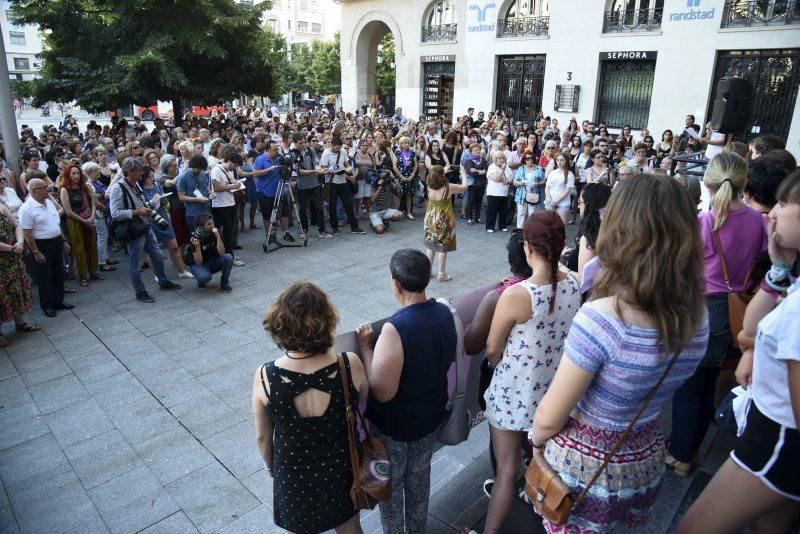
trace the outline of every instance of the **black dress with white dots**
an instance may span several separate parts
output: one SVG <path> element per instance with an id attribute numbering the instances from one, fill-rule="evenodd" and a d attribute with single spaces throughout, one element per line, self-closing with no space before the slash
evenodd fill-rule
<path id="1" fill-rule="evenodd" d="M 271 362 L 265 365 L 269 388 L 267 409 L 274 426 L 273 471 L 274 475 L 273 504 L 275 525 L 298 534 L 324 532 L 344 523 L 357 513 L 349 494 L 353 479 L 348 447 L 345 403 L 338 361 L 309 374 L 300 373 L 279 367 Z M 300 417 L 292 400 L 309 389 L 316 389 L 330 394 L 330 401 L 324 413 L 317 417 Z M 346 356 L 344 360 L 353 404 L 358 406 L 358 392 L 353 385 L 349 363 Z"/>

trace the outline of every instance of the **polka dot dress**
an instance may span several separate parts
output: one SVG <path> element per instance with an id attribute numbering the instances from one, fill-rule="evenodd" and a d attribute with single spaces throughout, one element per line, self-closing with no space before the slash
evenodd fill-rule
<path id="1" fill-rule="evenodd" d="M 281 368 L 270 362 L 265 365 L 270 392 L 267 410 L 274 424 L 273 472 L 274 476 L 273 504 L 275 525 L 298 534 L 325 532 L 345 522 L 357 513 L 349 494 L 352 483 L 352 471 L 349 456 L 343 388 L 338 361 L 309 374 L 300 373 Z M 330 401 L 324 413 L 317 417 L 300 417 L 292 400 L 309 389 L 316 389 L 330 394 Z M 351 383 L 349 360 L 345 356 L 344 360 L 354 404 L 358 405 L 358 393 Z"/>

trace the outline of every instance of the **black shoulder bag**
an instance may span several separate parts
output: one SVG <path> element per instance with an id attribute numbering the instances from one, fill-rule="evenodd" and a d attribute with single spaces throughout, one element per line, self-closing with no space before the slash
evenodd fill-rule
<path id="1" fill-rule="evenodd" d="M 116 240 L 124 243 L 133 241 L 146 233 L 149 229 L 149 224 L 137 215 L 132 215 L 130 219 L 113 219 L 111 225 L 111 230 Z M 123 202 L 126 209 L 134 209 L 135 203 L 126 185 L 121 182 L 118 186 L 123 190 Z"/>

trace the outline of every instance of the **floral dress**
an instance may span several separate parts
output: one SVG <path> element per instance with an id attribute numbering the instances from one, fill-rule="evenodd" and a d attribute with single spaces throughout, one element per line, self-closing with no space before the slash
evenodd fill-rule
<path id="1" fill-rule="evenodd" d="M 0 253 L 0 322 L 7 322 L 13 320 L 13 314 L 20 314 L 32 310 L 33 302 L 30 284 L 21 255 L 10 253 Z M 14 223 L 6 216 L 0 213 L 0 241 L 13 246 L 16 240 Z"/>
<path id="2" fill-rule="evenodd" d="M 415 159 L 415 152 L 411 150 L 404 152 L 398 149 L 395 152 L 397 162 L 397 166 L 401 174 L 400 185 L 400 195 L 413 195 L 415 190 L 415 181 L 411 173 L 414 167 Z M 410 177 L 413 179 L 407 181 L 402 178 L 408 178 Z"/>
<path id="3" fill-rule="evenodd" d="M 449 192 L 449 184 L 448 184 L 442 199 L 435 199 L 429 196 L 424 221 L 424 242 L 427 249 L 439 252 L 450 252 L 456 250 L 456 234 L 455 229 L 456 221 Z"/>
<path id="4" fill-rule="evenodd" d="M 580 307 L 580 294 L 578 282 L 573 277 L 569 276 L 557 284 L 554 312 L 549 313 L 549 300 L 552 294 L 552 285 L 535 285 L 526 280 L 518 284 L 528 290 L 531 298 L 532 315 L 527 322 L 513 325 L 508 335 L 506 345 L 501 359 L 494 371 L 491 384 L 484 394 L 486 405 L 486 416 L 490 424 L 497 428 L 515 431 L 527 431 L 532 427 L 536 408 L 549 387 L 561 357 L 564 342 L 575 315 Z"/>

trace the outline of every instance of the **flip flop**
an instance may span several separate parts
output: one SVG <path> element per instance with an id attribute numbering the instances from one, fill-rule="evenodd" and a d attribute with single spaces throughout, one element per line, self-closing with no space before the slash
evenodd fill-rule
<path id="1" fill-rule="evenodd" d="M 30 324 L 26 322 L 21 324 L 15 325 L 16 332 L 32 332 L 41 330 L 41 327 L 37 324 Z"/>

